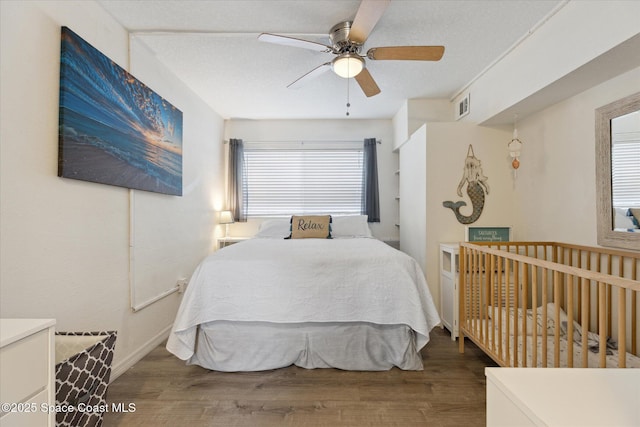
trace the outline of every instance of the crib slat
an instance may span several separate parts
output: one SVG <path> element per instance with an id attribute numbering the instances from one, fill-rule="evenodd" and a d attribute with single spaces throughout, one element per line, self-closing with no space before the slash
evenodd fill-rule
<path id="1" fill-rule="evenodd" d="M 476 317 L 476 287 L 479 279 L 477 269 L 477 258 L 478 254 L 476 249 L 471 251 L 471 264 L 472 268 L 471 272 L 470 289 L 470 295 L 468 296 L 470 303 L 471 328 L 474 335 L 478 336 Z"/>
<path id="2" fill-rule="evenodd" d="M 554 270 L 553 273 L 554 305 L 555 306 L 554 319 L 555 328 L 554 333 L 554 367 L 559 367 L 560 361 L 560 307 L 561 289 L 560 272 Z"/>
<path id="3" fill-rule="evenodd" d="M 509 316 L 513 318 L 513 366 L 515 367 L 519 366 L 518 359 L 518 345 L 519 323 L 519 316 L 517 315 L 517 311 L 519 304 L 519 286 L 513 286 L 514 299 L 513 308 L 513 317 L 508 310 Z M 519 262 L 514 260 L 513 271 L 514 283 L 517 283 L 518 280 Z"/>
<path id="4" fill-rule="evenodd" d="M 598 329 L 599 335 L 599 368 L 606 368 L 606 341 L 607 337 L 606 330 L 607 326 L 606 307 L 607 309 L 606 300 L 606 286 L 603 282 L 598 282 L 598 303 L 599 311 L 598 315 L 599 321 Z"/>
<path id="5" fill-rule="evenodd" d="M 538 267 L 532 266 L 532 311 L 533 322 L 532 339 L 532 367 L 537 367 L 538 343 L 537 339 L 538 337 L 538 331 L 537 306 L 537 296 L 538 292 L 537 285 L 537 277 Z M 536 254 L 537 252 L 537 246 L 536 248 Z"/>
<path id="6" fill-rule="evenodd" d="M 486 254 L 479 252 L 478 255 L 478 261 L 480 270 L 479 275 L 478 291 L 477 300 L 478 318 L 478 322 L 479 334 L 481 341 L 486 343 L 485 338 L 484 330 L 483 313 L 483 293 L 485 277 L 486 273 L 485 269 L 486 267 L 485 260 Z"/>
<path id="7" fill-rule="evenodd" d="M 631 333 L 631 353 L 638 356 L 637 339 L 638 332 L 636 329 L 636 325 L 638 325 L 637 316 L 637 297 L 640 296 L 640 292 L 632 292 L 631 299 L 631 328 L 632 326 Z"/>
<path id="8" fill-rule="evenodd" d="M 582 268 L 583 251 L 579 248 L 577 251 L 577 266 L 578 268 Z M 577 291 L 576 300 L 579 302 L 581 301 L 582 290 L 582 286 L 577 286 Z M 581 318 L 582 308 L 581 304 L 580 303 L 578 303 L 577 312 L 576 314 L 577 318 Z"/>
<path id="9" fill-rule="evenodd" d="M 476 251 L 475 256 L 475 271 L 476 279 L 474 282 L 473 305 L 474 309 L 473 317 L 474 321 L 476 334 L 483 340 L 481 329 L 480 314 L 480 304 L 481 306 L 480 297 L 482 281 L 482 276 L 481 253 L 478 251 Z"/>
<path id="10" fill-rule="evenodd" d="M 606 295 L 607 309 L 606 307 L 607 313 L 607 336 L 611 336 L 613 335 L 612 326 L 613 328 L 612 313 L 612 286 L 608 284 L 606 286 Z"/>
<path id="11" fill-rule="evenodd" d="M 548 299 L 548 281 L 549 273 L 547 268 L 543 266 L 542 271 L 542 323 L 544 326 L 542 330 L 542 366 L 546 368 L 548 365 L 548 355 L 547 351 L 548 343 L 548 332 L 547 328 L 548 322 L 548 315 L 547 311 Z"/>
<path id="12" fill-rule="evenodd" d="M 606 299 L 607 303 L 607 335 L 612 337 L 612 291 L 611 286 L 607 285 Z M 608 256 L 608 270 L 607 270 L 609 274 L 613 274 L 613 258 L 610 253 Z"/>
<path id="13" fill-rule="evenodd" d="M 477 335 L 477 331 L 475 329 L 476 324 L 475 311 L 475 291 L 476 285 L 478 280 L 476 271 L 477 265 L 476 260 L 477 252 L 475 249 L 470 251 L 470 270 L 469 293 L 467 296 L 469 303 L 468 313 L 470 321 L 470 327 L 474 335 Z"/>
<path id="14" fill-rule="evenodd" d="M 527 318 L 526 311 L 528 304 L 528 266 L 526 263 L 522 263 L 522 276 L 521 280 L 522 284 L 522 300 L 521 305 L 522 309 L 521 311 L 523 315 L 522 318 L 522 340 L 523 344 L 522 353 L 522 365 L 527 367 Z M 520 281 L 514 281 L 514 286 L 519 289 L 520 286 Z"/>
<path id="15" fill-rule="evenodd" d="M 460 280 L 458 300 L 459 308 L 459 335 L 458 339 L 459 343 L 459 353 L 464 353 L 464 330 L 466 326 L 466 318 L 467 320 L 466 312 L 465 299 L 469 292 L 466 292 L 467 282 L 467 249 L 465 246 L 461 246 L 459 250 L 459 258 L 460 272 L 459 274 Z"/>
<path id="16" fill-rule="evenodd" d="M 582 367 L 587 369 L 588 365 L 588 333 L 584 332 L 589 330 L 590 295 L 587 278 L 582 278 L 582 285 L 584 289 L 582 295 L 582 316 L 581 320 L 582 336 L 582 348 L 581 346 L 582 354 Z"/>
<path id="17" fill-rule="evenodd" d="M 497 315 L 496 311 L 501 309 L 499 299 L 496 294 L 497 290 L 495 288 L 494 283 L 494 279 L 499 281 L 499 274 L 496 269 L 499 261 L 499 257 L 492 255 L 490 257 L 490 267 L 492 271 L 496 270 L 495 274 L 496 276 L 491 278 L 491 285 L 489 291 L 490 296 L 490 300 L 488 304 L 493 307 L 494 313 L 489 315 L 490 320 L 486 323 L 490 324 L 489 329 L 490 336 L 488 338 L 489 343 L 490 341 L 492 351 L 497 352 L 498 350 L 498 344 L 496 341 L 496 335 L 495 320 Z"/>
<path id="18" fill-rule="evenodd" d="M 504 277 L 505 259 L 501 256 L 496 256 L 496 263 L 495 267 L 497 272 L 497 277 L 496 282 L 499 284 L 503 283 L 505 276 Z M 505 295 L 503 286 L 495 286 L 496 305 L 501 312 L 505 309 L 504 305 L 504 301 Z M 502 329 L 496 330 L 497 333 L 496 337 L 497 343 L 496 342 L 498 352 L 503 358 L 504 348 L 502 336 Z"/>
<path id="19" fill-rule="evenodd" d="M 574 326 L 573 322 L 574 304 L 574 300 L 573 285 L 574 275 L 566 275 L 567 283 L 567 318 L 568 316 L 567 325 L 567 343 L 568 345 L 567 362 L 568 367 L 573 368 L 574 351 L 573 347 L 574 343 Z"/>
<path id="20" fill-rule="evenodd" d="M 510 313 L 514 308 L 514 288 L 510 286 L 506 286 L 507 297 L 505 302 L 506 308 L 506 313 Z M 507 351 L 507 360 L 509 360 L 513 351 L 514 357 L 518 356 L 517 355 L 517 346 L 515 342 L 510 339 L 506 339 Z M 515 264 L 510 261 L 506 261 L 506 277 L 512 278 L 513 273 L 513 269 Z M 512 333 L 511 329 L 512 325 L 512 322 L 506 320 L 506 336 L 511 337 Z M 512 366 L 516 366 L 514 363 Z"/>
<path id="21" fill-rule="evenodd" d="M 640 296 L 640 292 L 636 292 L 632 291 L 631 296 L 631 351 L 633 355 L 638 355 L 637 342 L 637 336 L 639 331 L 635 330 L 638 324 L 637 319 L 637 300 Z M 640 261 L 636 260 L 637 261 L 632 260 L 632 269 L 631 276 L 634 280 L 638 281 L 638 264 Z"/>
<path id="22" fill-rule="evenodd" d="M 626 317 L 625 313 L 626 309 L 626 290 L 623 288 L 619 288 L 618 291 L 618 348 L 618 368 L 626 368 Z"/>
<path id="23" fill-rule="evenodd" d="M 505 304 L 506 298 L 508 298 L 507 289 L 502 286 L 498 286 L 498 303 L 501 312 L 505 310 Z M 502 257 L 498 257 L 498 267 L 500 276 L 500 280 L 506 280 L 505 268 L 507 267 L 508 260 Z M 504 358 L 504 339 L 499 339 L 499 345 L 501 350 L 501 354 L 502 354 Z M 499 338 L 503 336 L 504 331 L 501 329 L 502 333 L 498 334 Z"/>
<path id="24" fill-rule="evenodd" d="M 487 253 L 484 256 L 484 277 L 485 281 L 484 292 L 484 303 L 481 304 L 481 308 L 483 308 L 484 314 L 482 323 L 484 332 L 483 335 L 488 344 L 489 338 L 488 321 L 489 319 L 488 314 L 488 310 L 485 309 L 489 303 L 490 299 L 490 292 L 492 280 L 493 273 L 490 260 L 491 255 Z"/>
<path id="25" fill-rule="evenodd" d="M 583 325 L 582 323 L 583 330 L 589 330 L 590 327 L 589 320 L 591 317 L 590 311 L 591 309 L 591 298 L 590 283 L 587 278 L 583 278 L 585 299 L 585 303 L 583 305 L 587 312 L 587 315 L 583 314 Z M 588 334 L 584 334 L 583 339 L 583 367 L 588 367 L 588 353 L 585 351 L 588 346 Z M 587 251 L 586 260 L 586 269 L 590 271 L 592 265 L 593 251 Z"/>

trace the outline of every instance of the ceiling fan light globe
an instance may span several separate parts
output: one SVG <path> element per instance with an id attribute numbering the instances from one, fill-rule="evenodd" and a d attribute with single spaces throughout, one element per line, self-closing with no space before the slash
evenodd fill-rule
<path id="1" fill-rule="evenodd" d="M 357 76 L 361 72 L 365 65 L 364 60 L 360 57 L 356 55 L 347 54 L 343 54 L 335 58 L 332 62 L 332 68 L 335 73 L 339 76 L 345 78 L 351 78 Z"/>

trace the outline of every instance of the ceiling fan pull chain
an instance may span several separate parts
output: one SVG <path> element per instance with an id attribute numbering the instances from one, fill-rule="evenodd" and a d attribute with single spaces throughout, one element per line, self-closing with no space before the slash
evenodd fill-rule
<path id="1" fill-rule="evenodd" d="M 347 99 L 346 108 L 347 106 L 346 116 L 348 116 L 350 115 L 349 111 L 350 103 L 350 91 L 349 93 L 350 78 L 346 78 L 348 79 L 345 79 L 347 83 Z"/>

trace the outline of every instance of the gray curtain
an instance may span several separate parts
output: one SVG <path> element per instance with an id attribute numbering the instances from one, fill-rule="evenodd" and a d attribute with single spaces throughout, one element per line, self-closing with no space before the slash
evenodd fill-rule
<path id="1" fill-rule="evenodd" d="M 229 187 L 228 192 L 229 204 L 228 208 L 232 213 L 236 222 L 246 222 L 246 195 L 243 190 L 243 181 L 245 173 L 244 162 L 244 152 L 243 141 L 240 139 L 230 139 L 229 146 L 229 161 L 228 168 L 229 174 L 228 179 Z"/>
<path id="2" fill-rule="evenodd" d="M 364 153 L 363 182 L 361 210 L 361 214 L 368 215 L 368 222 L 380 222 L 379 194 L 378 185 L 377 156 L 377 152 L 376 148 L 377 142 L 375 138 L 368 138 L 364 140 Z"/>

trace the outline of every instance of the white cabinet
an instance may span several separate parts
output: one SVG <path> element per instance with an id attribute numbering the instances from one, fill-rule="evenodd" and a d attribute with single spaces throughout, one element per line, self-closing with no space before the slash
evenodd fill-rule
<path id="1" fill-rule="evenodd" d="M 46 410 L 55 404 L 55 340 L 55 319 L 0 319 L 0 400 L 3 406 L 0 416 L 0 423 L 1 427 L 20 426 L 55 426 L 55 412 Z"/>
<path id="2" fill-rule="evenodd" d="M 440 296 L 441 318 L 443 326 L 447 328 L 451 333 L 452 341 L 458 337 L 459 318 L 458 314 L 459 308 L 458 302 L 459 270 L 459 243 L 440 243 Z"/>

